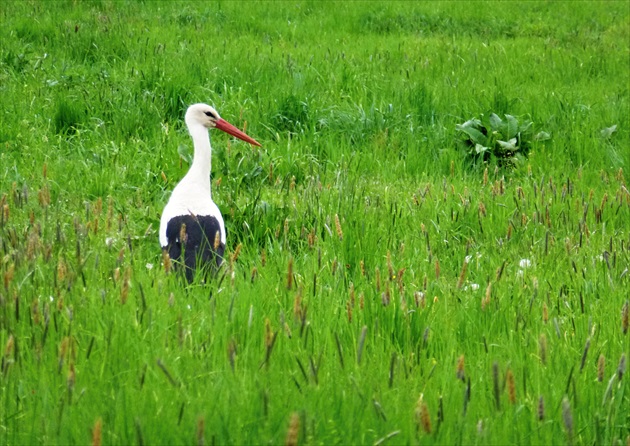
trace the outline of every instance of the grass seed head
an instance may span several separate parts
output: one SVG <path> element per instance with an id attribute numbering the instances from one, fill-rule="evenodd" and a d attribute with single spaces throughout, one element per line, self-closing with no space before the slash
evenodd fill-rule
<path id="1" fill-rule="evenodd" d="M 337 235 L 338 236 L 339 240 L 343 240 L 343 232 L 341 227 L 340 220 L 338 214 L 335 214 L 335 219 L 334 217 L 335 222 L 335 226 Z"/>
<path id="2" fill-rule="evenodd" d="M 597 378 L 598 382 L 603 382 L 605 373 L 605 358 L 603 354 L 600 354 L 597 364 Z"/>
<path id="3" fill-rule="evenodd" d="M 165 273 L 167 274 L 171 271 L 172 267 L 170 256 L 167 250 L 163 248 L 162 253 L 162 262 L 164 269 Z"/>
<path id="4" fill-rule="evenodd" d="M 242 243 L 239 243 L 230 257 L 230 262 L 232 269 L 234 265 L 234 264 L 237 260 L 241 252 L 242 248 Z M 217 235 L 219 234 L 217 231 Z M 215 240 L 216 242 L 216 238 L 215 236 Z"/>
<path id="5" fill-rule="evenodd" d="M 65 279 L 67 275 L 67 268 L 65 262 L 61 256 L 60 256 L 58 260 L 57 269 L 57 276 L 58 282 L 62 283 Z"/>
<path id="6" fill-rule="evenodd" d="M 187 232 L 187 227 L 185 223 L 182 223 L 180 227 L 179 236 L 179 241 L 181 245 L 186 245 L 188 237 Z"/>
<path id="7" fill-rule="evenodd" d="M 479 216 L 486 217 L 487 213 L 486 207 L 485 207 L 484 203 L 480 201 L 478 207 Z"/>
<path id="8" fill-rule="evenodd" d="M 354 308 L 355 302 L 355 288 L 353 282 L 350 283 L 349 298 L 349 302 Z"/>
<path id="9" fill-rule="evenodd" d="M 38 199 L 39 203 L 42 208 L 47 208 L 50 204 L 51 199 L 50 196 L 50 192 L 47 184 L 43 184 L 45 185 L 39 190 L 38 195 Z"/>
<path id="10" fill-rule="evenodd" d="M 465 359 L 464 354 L 460 355 L 457 361 L 456 375 L 459 380 L 465 381 L 465 368 L 464 370 Z"/>
<path id="11" fill-rule="evenodd" d="M 435 264 L 435 272 L 436 280 L 439 280 L 440 276 L 440 264 L 439 259 L 436 259 Z"/>
<path id="12" fill-rule="evenodd" d="M 481 303 L 482 309 L 483 311 L 490 303 L 492 286 L 492 282 L 489 282 L 485 292 L 484 298 L 483 298 Z"/>
<path id="13" fill-rule="evenodd" d="M 431 434 L 432 428 L 429 410 L 427 405 L 421 393 L 416 405 L 415 412 L 416 421 L 419 429 L 421 428 L 426 434 Z"/>
<path id="14" fill-rule="evenodd" d="M 215 235 L 213 243 L 213 247 L 215 251 L 218 250 L 219 247 L 221 242 L 220 231 L 216 230 Z"/>
<path id="15" fill-rule="evenodd" d="M 622 307 L 621 318 L 622 331 L 624 335 L 628 333 L 629 323 L 629 302 L 627 299 Z"/>
<path id="16" fill-rule="evenodd" d="M 273 341 L 273 331 L 271 327 L 271 323 L 269 318 L 265 318 L 265 347 L 268 349 L 271 345 Z"/>
<path id="17" fill-rule="evenodd" d="M 457 284 L 457 289 L 461 289 L 465 281 L 466 274 L 469 261 L 470 261 L 469 256 L 466 256 L 463 263 L 459 278 Z"/>
<path id="18" fill-rule="evenodd" d="M 542 319 L 544 324 L 547 324 L 549 319 L 547 303 L 543 302 L 542 313 Z"/>
<path id="19" fill-rule="evenodd" d="M 14 263 L 10 263 L 8 267 L 4 274 L 4 286 L 5 290 L 8 290 L 9 286 L 11 283 L 13 279 L 15 270 L 15 266 Z"/>
<path id="20" fill-rule="evenodd" d="M 516 392 L 515 379 L 512 370 L 508 368 L 507 372 L 506 373 L 506 378 L 509 402 L 512 404 L 516 404 Z"/>
<path id="21" fill-rule="evenodd" d="M 38 300 L 37 298 L 33 300 L 31 307 L 31 313 L 33 321 L 35 325 L 40 325 L 41 323 L 41 314 L 39 306 L 39 298 Z"/>
<path id="22" fill-rule="evenodd" d="M 101 446 L 102 442 L 102 419 L 98 418 L 95 423 L 92 430 L 92 446 Z"/>
<path id="23" fill-rule="evenodd" d="M 292 413 L 287 432 L 285 443 L 286 446 L 297 446 L 298 442 L 300 423 L 300 419 L 298 413 Z"/>

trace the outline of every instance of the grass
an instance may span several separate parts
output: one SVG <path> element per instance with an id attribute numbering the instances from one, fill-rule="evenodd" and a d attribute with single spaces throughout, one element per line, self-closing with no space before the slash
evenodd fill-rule
<path id="1" fill-rule="evenodd" d="M 3 444 L 255 443 L 534 444 L 627 442 L 630 431 L 627 367 L 630 240 L 628 13 L 627 3 L 476 3 L 320 3 L 314 2 L 181 4 L 106 2 L 4 2 L 0 7 L 0 120 L 0 346 L 2 350 L 0 436 Z M 182 119 L 187 104 L 202 101 L 213 103 L 226 118 L 264 144 L 257 150 L 213 133 L 213 193 L 227 223 L 229 260 L 216 282 L 188 286 L 162 268 L 157 235 L 159 215 L 173 187 L 186 171 L 192 150 Z M 527 162 L 514 170 L 490 164 L 471 165 L 457 145 L 456 124 L 489 113 L 514 115 L 551 135 L 550 141 L 533 142 Z"/>

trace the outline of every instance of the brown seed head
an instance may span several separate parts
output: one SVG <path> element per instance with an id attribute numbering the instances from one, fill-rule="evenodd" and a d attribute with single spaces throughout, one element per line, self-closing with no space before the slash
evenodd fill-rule
<path id="1" fill-rule="evenodd" d="M 230 262 L 233 267 L 234 264 L 237 260 L 241 252 L 242 248 L 242 243 L 239 243 L 232 254 L 230 258 Z"/>
<path id="2" fill-rule="evenodd" d="M 489 305 L 491 297 L 492 283 L 493 282 L 489 282 L 485 292 L 484 298 L 483 298 L 481 303 L 482 309 L 483 311 Z"/>
<path id="3" fill-rule="evenodd" d="M 465 359 L 464 355 L 462 354 L 458 359 L 457 363 L 456 374 L 457 378 L 460 380 L 465 381 L 464 359 Z"/>
<path id="4" fill-rule="evenodd" d="M 102 419 L 98 418 L 95 423 L 92 432 L 92 446 L 101 446 L 102 442 Z"/>
<path id="5" fill-rule="evenodd" d="M 290 422 L 288 428 L 285 443 L 286 446 L 297 446 L 298 442 L 300 423 L 300 419 L 298 414 L 294 412 L 291 416 Z"/>
<path id="6" fill-rule="evenodd" d="M 423 394 L 421 394 L 416 405 L 415 414 L 418 427 L 422 429 L 426 434 L 431 434 L 432 428 L 429 410 L 427 405 L 423 399 Z"/>
<path id="7" fill-rule="evenodd" d="M 347 314 L 348 322 L 351 323 L 352 321 L 353 308 L 350 301 L 348 301 L 346 306 L 347 308 Z"/>
<path id="8" fill-rule="evenodd" d="M 15 267 L 14 263 L 11 263 L 8 267 L 4 274 L 4 286 L 5 290 L 8 290 L 9 286 L 13 279 L 14 275 Z"/>
<path id="9" fill-rule="evenodd" d="M 268 349 L 271 345 L 273 341 L 273 331 L 271 327 L 271 323 L 269 318 L 265 318 L 265 347 Z"/>
<path id="10" fill-rule="evenodd" d="M 629 323 L 629 302 L 630 301 L 626 300 L 622 308 L 621 316 L 622 324 L 621 322 L 622 327 L 622 331 L 624 335 L 628 333 Z"/>
<path id="11" fill-rule="evenodd" d="M 511 404 L 515 404 L 516 402 L 516 392 L 515 379 L 513 373 L 509 368 L 506 373 L 506 378 L 508 393 L 508 398 Z"/>
<path id="12" fill-rule="evenodd" d="M 216 252 L 217 251 L 221 243 L 221 238 L 220 231 L 216 230 L 215 235 L 213 243 L 213 248 Z"/>
<path id="13" fill-rule="evenodd" d="M 65 280 L 67 273 L 67 269 L 64 261 L 62 257 L 59 257 L 57 267 L 57 278 L 59 282 L 63 282 Z"/>
<path id="14" fill-rule="evenodd" d="M 466 257 L 463 263 L 459 278 L 457 284 L 457 288 L 460 289 L 463 285 L 466 276 L 467 268 L 469 261 L 469 256 L 466 256 Z"/>
<path id="15" fill-rule="evenodd" d="M 343 234 L 341 226 L 340 221 L 338 214 L 335 214 L 335 219 L 334 217 L 335 223 L 336 233 L 337 233 L 339 240 L 343 240 Z"/>
<path id="16" fill-rule="evenodd" d="M 603 382 L 604 378 L 605 370 L 605 358 L 603 354 L 600 354 L 597 364 L 597 378 L 598 382 Z"/>
<path id="17" fill-rule="evenodd" d="M 187 233 L 187 227 L 185 223 L 182 223 L 180 227 L 179 236 L 179 241 L 181 244 L 182 245 L 186 245 L 187 243 L 188 236 Z"/>
<path id="18" fill-rule="evenodd" d="M 171 260 L 168 252 L 165 248 L 162 251 L 162 261 L 164 269 L 167 274 L 171 271 L 171 266 L 172 268 Z"/>

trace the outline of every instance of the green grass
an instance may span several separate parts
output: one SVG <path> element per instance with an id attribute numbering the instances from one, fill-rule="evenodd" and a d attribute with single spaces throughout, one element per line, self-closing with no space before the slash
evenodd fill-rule
<path id="1" fill-rule="evenodd" d="M 627 2 L 377 3 L 266 2 L 171 3 L 105 2 L 3 2 L 0 6 L 0 286 L 0 439 L 3 445 L 89 443 L 100 419 L 103 444 L 198 443 L 202 434 L 208 444 L 284 443 L 293 413 L 298 415 L 298 444 L 507 444 L 618 444 L 630 436 L 630 395 L 627 376 L 630 335 L 624 332 L 622 311 L 630 296 L 629 87 L 630 15 Z M 213 195 L 227 221 L 229 261 L 213 283 L 184 286 L 179 277 L 163 272 L 157 234 L 160 213 L 173 187 L 186 172 L 192 149 L 182 118 L 187 105 L 202 101 L 215 105 L 224 117 L 264 144 L 258 150 L 213 133 Z M 491 164 L 470 165 L 457 143 L 456 123 L 495 112 L 534 121 L 534 132 L 547 131 L 552 140 L 533 143 L 527 163 L 511 171 Z M 420 412 L 429 413 L 431 431 L 418 420 Z M 618 129 L 608 137 L 600 132 L 614 125 Z M 456 373 L 463 354 L 463 380 Z"/>

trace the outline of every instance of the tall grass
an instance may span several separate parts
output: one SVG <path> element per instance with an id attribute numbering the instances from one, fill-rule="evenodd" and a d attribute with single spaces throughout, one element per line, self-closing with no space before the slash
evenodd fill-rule
<path id="1" fill-rule="evenodd" d="M 612 443 L 628 439 L 627 326 L 630 253 L 628 13 L 625 3 L 449 3 L 123 3 L 5 2 L 0 7 L 0 117 L 0 401 L 0 437 L 3 443 L 287 443 Z M 212 102 L 224 117 L 264 143 L 258 150 L 213 133 L 212 195 L 222 210 L 228 230 L 228 260 L 215 281 L 186 286 L 177 275 L 165 273 L 157 240 L 158 216 L 174 185 L 185 174 L 192 151 L 182 118 L 188 103 Z M 527 163 L 511 171 L 491 164 L 470 166 L 457 147 L 455 124 L 491 112 L 529 118 L 552 139 L 534 144 Z"/>

